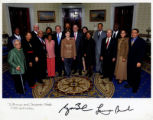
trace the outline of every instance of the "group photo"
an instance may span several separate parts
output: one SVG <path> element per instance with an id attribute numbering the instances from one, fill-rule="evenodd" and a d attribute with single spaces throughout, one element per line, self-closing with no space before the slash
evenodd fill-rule
<path id="1" fill-rule="evenodd" d="M 150 98 L 151 96 L 151 3 L 3 3 L 2 6 L 2 63 L 2 97 L 5 98 Z"/>

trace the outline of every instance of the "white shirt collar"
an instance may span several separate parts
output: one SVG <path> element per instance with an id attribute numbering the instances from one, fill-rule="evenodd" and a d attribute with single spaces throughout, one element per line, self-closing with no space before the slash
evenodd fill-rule
<path id="1" fill-rule="evenodd" d="M 77 35 L 78 33 L 79 32 L 75 32 L 73 33 Z"/>
<path id="2" fill-rule="evenodd" d="M 37 31 L 33 31 L 36 33 L 37 35 Z"/>
<path id="3" fill-rule="evenodd" d="M 21 40 L 21 36 L 19 35 L 14 34 L 15 37 L 19 40 Z"/>

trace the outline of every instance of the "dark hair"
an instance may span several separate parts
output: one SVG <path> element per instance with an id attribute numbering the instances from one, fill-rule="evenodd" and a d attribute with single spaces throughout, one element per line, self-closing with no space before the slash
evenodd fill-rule
<path id="1" fill-rule="evenodd" d="M 69 22 L 66 22 L 65 25 L 67 24 L 71 25 L 70 24 Z"/>
<path id="2" fill-rule="evenodd" d="M 120 33 L 123 31 L 125 31 L 126 35 L 127 33 L 128 32 L 124 29 L 123 29 L 119 31 L 121 32 Z"/>
<path id="3" fill-rule="evenodd" d="M 128 37 L 128 34 L 126 30 L 124 29 L 120 30 L 120 35 L 123 30 L 124 32 L 125 31 L 126 34 L 125 37 Z M 120 36 L 120 37 L 121 37 L 122 36 Z"/>
<path id="4" fill-rule="evenodd" d="M 16 27 L 12 30 L 15 31 L 17 29 L 21 30 L 18 28 L 20 27 Z"/>
<path id="5" fill-rule="evenodd" d="M 78 24 L 73 24 L 74 27 L 76 25 L 78 28 Z"/>
<path id="6" fill-rule="evenodd" d="M 47 37 L 51 36 L 52 38 L 52 34 L 48 34 Z"/>
<path id="7" fill-rule="evenodd" d="M 88 31 L 86 34 L 86 35 L 89 34 L 90 34 L 90 35 L 92 39 L 92 33 Z"/>
<path id="8" fill-rule="evenodd" d="M 70 33 L 72 32 L 70 30 L 66 30 L 65 33 L 69 32 Z"/>
<path id="9" fill-rule="evenodd" d="M 82 29 L 82 30 L 85 29 L 88 31 L 88 29 L 85 25 Z"/>
<path id="10" fill-rule="evenodd" d="M 56 25 L 55 28 L 55 30 L 57 26 L 58 27 L 61 29 L 61 26 L 60 25 Z"/>
<path id="11" fill-rule="evenodd" d="M 49 28 L 52 34 L 52 28 L 51 27 L 47 27 L 46 30 L 46 32 Z"/>
<path id="12" fill-rule="evenodd" d="M 132 32 L 134 30 L 138 32 L 136 33 L 139 33 L 139 29 L 135 28 L 133 30 L 132 28 Z"/>
<path id="13" fill-rule="evenodd" d="M 31 34 L 31 32 L 26 32 L 25 35 L 25 37 L 28 33 Z"/>
<path id="14" fill-rule="evenodd" d="M 103 27 L 103 23 L 98 23 L 98 25 L 102 25 Z"/>

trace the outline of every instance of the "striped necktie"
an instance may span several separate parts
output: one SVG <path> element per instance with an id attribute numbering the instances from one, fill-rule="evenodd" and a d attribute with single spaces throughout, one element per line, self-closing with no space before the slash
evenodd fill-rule
<path id="1" fill-rule="evenodd" d="M 58 43 L 59 46 L 60 42 L 59 32 L 57 37 Z"/>

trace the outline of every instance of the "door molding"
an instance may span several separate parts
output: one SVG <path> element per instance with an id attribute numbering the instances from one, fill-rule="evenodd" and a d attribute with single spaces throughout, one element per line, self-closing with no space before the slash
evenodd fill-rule
<path id="1" fill-rule="evenodd" d="M 65 4 L 64 6 L 64 4 L 60 6 L 59 9 L 60 10 L 59 15 L 59 19 L 61 20 L 59 20 L 62 27 L 62 31 L 63 29 L 63 16 L 62 9 L 65 8 L 81 8 L 82 9 L 82 13 L 81 16 L 82 14 L 81 19 L 82 26 L 84 26 L 85 16 L 85 10 L 84 6 L 79 4 L 77 5 L 78 4 L 72 5 L 67 5 Z"/>
<path id="2" fill-rule="evenodd" d="M 136 23 L 136 14 L 137 10 L 136 12 L 137 6 L 139 4 L 135 3 L 120 3 L 122 4 L 118 3 L 113 3 L 111 9 L 111 21 L 110 28 L 113 29 L 114 21 L 115 7 L 119 7 L 128 6 L 133 6 L 133 17 L 132 24 L 132 28 L 134 28 Z"/>
<path id="3" fill-rule="evenodd" d="M 7 25 L 8 23 L 7 28 L 8 26 L 7 30 L 8 28 L 8 33 L 11 37 L 12 33 L 12 31 L 10 19 L 9 11 L 9 7 L 16 7 L 25 8 L 29 8 L 30 22 L 30 26 L 31 30 L 32 30 L 34 23 L 34 14 L 33 5 L 32 4 L 28 4 L 16 3 L 17 4 L 11 3 L 7 3 L 3 5 L 7 6 L 6 7 L 4 11 L 6 11 L 5 14 L 6 12 Z"/>

